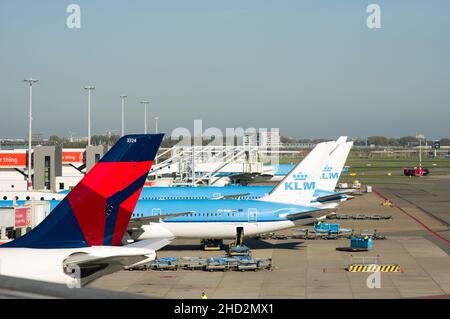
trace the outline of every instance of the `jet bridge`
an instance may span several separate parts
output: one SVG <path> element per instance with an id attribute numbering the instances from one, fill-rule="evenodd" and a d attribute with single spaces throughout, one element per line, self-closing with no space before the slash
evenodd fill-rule
<path id="1" fill-rule="evenodd" d="M 149 181 L 160 185 L 166 182 L 169 186 L 188 185 L 208 185 L 219 186 L 227 184 L 231 182 L 241 183 L 245 183 L 260 175 L 273 175 L 275 171 L 265 168 L 261 159 L 260 148 L 256 146 L 208 146 L 175 146 L 160 153 L 157 157 L 154 165 L 149 174 Z"/>

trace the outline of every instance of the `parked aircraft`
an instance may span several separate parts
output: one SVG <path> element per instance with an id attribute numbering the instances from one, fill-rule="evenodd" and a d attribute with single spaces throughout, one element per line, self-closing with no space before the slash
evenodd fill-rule
<path id="1" fill-rule="evenodd" d="M 206 199 L 258 199 L 267 195 L 272 191 L 274 187 L 270 185 L 258 186 L 246 186 L 235 185 L 231 186 L 208 186 L 194 187 L 190 186 L 168 187 L 143 187 L 139 200 L 183 200 Z M 340 149 L 332 154 L 326 162 L 315 192 L 313 201 L 323 202 L 334 200 L 344 200 L 348 198 L 348 194 L 333 192 L 341 174 L 346 159 L 353 144 L 351 141 L 340 145 Z M 36 200 L 62 200 L 70 191 L 64 191 L 57 193 L 53 193 L 38 191 L 31 191 L 13 192 L 9 191 L 7 192 L 0 192 L 0 206 L 11 205 L 13 197 L 17 199 L 18 203 L 24 203 L 25 200 L 35 199 Z M 341 137 L 340 140 L 345 140 L 347 137 Z"/>
<path id="2" fill-rule="evenodd" d="M 328 158 L 341 150 L 340 146 L 352 147 L 343 140 L 320 143 L 281 182 L 266 196 L 257 200 L 238 200 L 234 199 L 214 200 L 167 200 L 139 201 L 133 214 L 130 226 L 131 237 L 135 240 L 170 237 L 219 239 L 236 237 L 238 232 L 242 232 L 247 236 L 289 228 L 318 214 L 324 214 L 322 210 L 336 207 L 337 203 L 322 204 L 317 202 L 315 208 L 312 203 L 323 169 Z"/>
<path id="3" fill-rule="evenodd" d="M 153 222 L 149 223 L 144 228 L 152 227 L 152 238 L 159 238 L 164 236 L 191 237 L 206 236 L 211 239 L 217 236 L 225 238 L 234 236 L 236 227 L 230 226 L 229 222 L 240 222 L 257 219 L 265 224 L 258 225 L 258 230 L 252 230 L 252 226 L 256 226 L 254 222 L 250 223 L 247 234 L 252 234 L 256 231 L 261 232 L 272 230 L 274 226 L 278 227 L 283 224 L 278 221 L 272 225 L 276 218 L 267 214 L 263 217 L 262 211 L 269 211 L 270 203 L 264 204 L 264 209 L 259 208 L 263 203 L 249 199 L 247 203 L 238 203 L 238 200 L 233 201 L 229 198 L 236 198 L 240 196 L 247 196 L 251 192 L 243 193 L 248 189 L 254 190 L 263 189 L 265 191 L 253 196 L 249 198 L 264 199 L 274 188 L 270 186 L 235 186 L 231 187 L 181 187 L 182 192 L 193 192 L 199 191 L 206 195 L 214 189 L 236 189 L 231 196 L 220 196 L 216 192 L 215 199 L 221 198 L 223 203 L 213 203 L 209 200 L 191 200 L 189 195 L 189 200 L 179 200 L 177 196 L 172 200 L 139 200 L 133 215 L 133 219 L 149 218 L 153 221 L 157 221 L 165 215 L 171 216 L 187 212 L 186 207 L 190 207 L 191 213 L 178 218 L 165 218 L 166 224 L 161 224 Z M 323 145 L 331 145 L 335 143 L 333 150 L 323 156 L 326 160 L 316 182 L 314 192 L 310 203 L 304 203 L 309 210 L 311 206 L 335 207 L 331 204 L 322 205 L 332 201 L 341 201 L 350 197 L 346 194 L 333 192 L 353 142 L 345 142 L 346 138 L 342 137 L 335 142 L 328 142 Z M 214 219 L 214 224 L 204 233 L 200 232 L 196 227 L 192 228 L 193 224 L 186 228 L 182 224 L 181 226 L 176 222 L 201 222 L 201 226 L 211 226 L 204 223 Z M 215 230 L 220 221 L 228 223 L 224 230 L 227 235 L 224 237 L 222 232 Z M 285 204 L 273 203 L 272 210 L 286 209 Z M 0 205 L 12 205 L 12 201 L 0 201 Z M 142 232 L 142 228 L 139 232 L 134 232 L 135 239 L 143 239 L 146 235 L 137 237 L 137 233 Z M 165 231 L 161 226 L 178 229 L 173 231 Z M 60 201 L 50 201 L 52 209 Z M 170 193 L 174 188 L 167 187 L 157 191 L 165 189 Z M 290 221 L 283 218 L 284 224 L 291 225 Z M 25 204 L 27 201 L 18 201 L 17 204 Z M 297 184 L 286 184 L 291 188 Z M 232 207 L 223 207 L 223 205 L 231 205 Z M 321 165 L 316 161 L 315 165 Z M 301 210 L 306 209 L 302 206 Z M 255 212 L 258 216 L 254 217 Z"/>
<path id="4" fill-rule="evenodd" d="M 131 216 L 158 149 L 162 140 L 163 134 L 150 134 L 148 135 L 128 135 L 121 138 L 39 225 L 23 236 L 0 246 L 0 275 L 64 284 L 85 284 L 99 277 L 137 263 L 145 262 L 155 258 L 155 249 L 159 248 L 159 244 L 146 242 L 128 246 L 120 246 Z"/>

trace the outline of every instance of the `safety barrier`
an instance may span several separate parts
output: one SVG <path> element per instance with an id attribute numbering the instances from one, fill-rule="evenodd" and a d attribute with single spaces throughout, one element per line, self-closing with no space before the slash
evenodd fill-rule
<path id="1" fill-rule="evenodd" d="M 348 267 L 348 271 L 351 272 L 378 272 L 376 271 L 385 272 L 400 272 L 400 266 L 396 264 L 350 264 Z"/>

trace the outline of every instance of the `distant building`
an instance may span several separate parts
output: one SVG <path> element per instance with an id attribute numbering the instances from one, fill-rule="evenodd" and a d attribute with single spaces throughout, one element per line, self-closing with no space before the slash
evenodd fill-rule
<path id="1" fill-rule="evenodd" d="M 246 134 L 243 139 L 243 145 L 257 146 L 265 148 L 279 148 L 280 146 L 280 135 L 278 130 L 272 130 L 268 131 L 260 131 L 256 133 L 252 134 Z"/>
<path id="2" fill-rule="evenodd" d="M 303 143 L 297 142 L 299 143 L 281 143 L 280 148 L 281 149 L 289 150 L 290 149 L 311 149 L 315 147 L 316 145 L 316 143 L 311 142 L 307 143 Z"/>
<path id="3" fill-rule="evenodd" d="M 105 151 L 104 146 L 90 146 L 86 148 L 71 149 L 63 149 L 59 146 L 37 146 L 32 148 L 32 184 L 34 190 L 45 190 L 56 191 L 72 189 L 83 177 L 101 158 Z M 28 149 L 13 149 L 11 150 L 0 150 L 0 191 L 25 191 L 27 188 L 27 159 Z"/>
<path id="4" fill-rule="evenodd" d="M 72 137 L 70 138 L 70 142 L 86 142 L 88 141 L 88 137 L 87 136 L 84 136 L 80 137 Z"/>
<path id="5" fill-rule="evenodd" d="M 4 139 L 0 139 L 0 142 L 4 143 L 8 142 L 19 143 L 25 143 L 25 139 L 9 138 L 2 138 Z"/>
<path id="6" fill-rule="evenodd" d="M 33 142 L 38 143 L 42 143 L 44 141 L 43 134 L 39 133 L 34 133 L 31 138 Z"/>
<path id="7" fill-rule="evenodd" d="M 280 146 L 280 137 L 278 129 L 274 131 L 272 130 L 269 131 L 259 132 L 257 136 L 257 140 L 258 146 L 263 147 L 268 147 L 268 148 L 272 147 L 276 147 L 276 148 Z"/>
<path id="8" fill-rule="evenodd" d="M 256 134 L 245 134 L 243 138 L 243 145 L 246 146 L 257 146 L 257 141 Z"/>
<path id="9" fill-rule="evenodd" d="M 408 143 L 407 141 L 406 147 L 410 147 L 410 148 L 414 147 L 419 146 L 419 142 L 417 141 L 409 141 Z"/>

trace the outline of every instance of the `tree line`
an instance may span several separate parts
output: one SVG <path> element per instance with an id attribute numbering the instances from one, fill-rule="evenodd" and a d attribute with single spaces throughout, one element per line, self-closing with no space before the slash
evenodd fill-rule
<path id="1" fill-rule="evenodd" d="M 366 138 L 353 138 L 354 145 L 362 145 L 391 146 L 404 147 L 416 144 L 420 141 L 415 136 L 406 136 L 398 138 L 391 138 L 383 136 L 370 136 Z M 87 141 L 70 141 L 70 138 L 64 137 L 59 137 L 55 135 L 51 135 L 45 144 L 61 146 L 67 148 L 85 148 L 87 145 Z M 114 145 L 120 137 L 120 135 L 93 135 L 91 138 L 91 145 Z M 325 139 L 298 139 L 282 136 L 280 138 L 281 143 L 317 143 L 327 140 Z M 171 147 L 179 142 L 178 140 L 171 140 L 170 136 L 166 136 L 163 141 L 161 147 L 166 148 Z M 439 140 L 441 145 L 442 146 L 450 146 L 450 138 L 443 138 Z M 208 144 L 209 140 L 204 140 L 202 144 Z M 428 139 L 427 144 L 431 145 L 432 141 Z"/>
<path id="2" fill-rule="evenodd" d="M 353 138 L 354 145 L 365 145 L 388 146 L 392 146 L 403 147 L 417 144 L 420 141 L 414 136 L 406 136 L 398 138 L 391 138 L 383 136 L 370 136 L 366 138 Z M 315 143 L 323 141 L 323 139 L 298 139 L 282 136 L 280 139 L 282 143 Z M 439 140 L 441 145 L 442 146 L 450 146 L 450 138 L 443 138 Z M 426 144 L 431 145 L 432 141 L 427 139 Z M 423 140 L 422 142 L 424 145 L 425 143 Z"/>
<path id="3" fill-rule="evenodd" d="M 60 146 L 66 148 L 85 148 L 87 145 L 87 140 L 83 141 L 71 141 L 71 139 L 66 137 L 60 137 L 55 135 L 51 135 L 48 140 L 46 144 Z M 116 143 L 119 139 L 121 135 L 92 135 L 91 138 L 91 145 L 112 145 Z"/>

